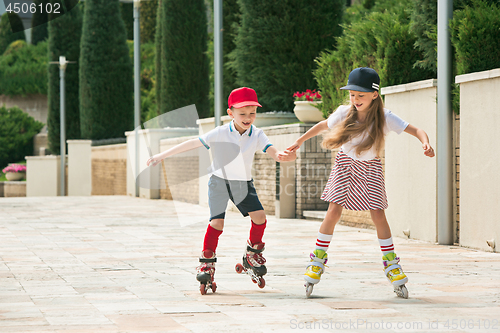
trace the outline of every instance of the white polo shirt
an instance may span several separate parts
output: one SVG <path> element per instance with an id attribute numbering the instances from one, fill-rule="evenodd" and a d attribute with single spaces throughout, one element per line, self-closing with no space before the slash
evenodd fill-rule
<path id="1" fill-rule="evenodd" d="M 248 130 L 241 134 L 234 128 L 234 120 L 229 123 L 218 127 L 199 137 L 199 139 L 205 147 L 211 151 L 212 155 L 212 164 L 210 173 L 224 179 L 231 180 L 249 181 L 252 180 L 251 174 L 254 156 L 257 150 L 261 150 L 265 153 L 271 145 L 270 141 L 263 131 L 252 125 Z"/>
<path id="2" fill-rule="evenodd" d="M 368 134 L 366 132 L 358 136 L 343 144 L 341 148 L 343 152 L 352 158 L 358 160 L 370 160 L 378 157 L 377 155 L 375 147 L 363 152 L 359 155 L 356 154 L 356 147 L 365 139 Z M 409 123 L 400 118 L 389 110 L 384 108 L 385 119 L 384 134 L 386 135 L 391 131 L 401 134 L 405 130 Z M 349 105 L 342 105 L 337 108 L 337 110 L 330 115 L 327 121 L 328 127 L 331 129 L 346 118 L 351 106 Z"/>

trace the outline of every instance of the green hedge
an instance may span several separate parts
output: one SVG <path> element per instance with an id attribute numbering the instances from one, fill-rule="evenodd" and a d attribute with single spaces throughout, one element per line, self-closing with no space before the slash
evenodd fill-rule
<path id="1" fill-rule="evenodd" d="M 0 94 L 11 96 L 18 95 L 34 94 L 38 93 L 43 94 L 47 94 L 47 69 L 48 65 L 47 46 L 47 41 L 38 43 L 36 46 L 29 44 L 28 46 L 22 39 L 11 43 L 0 59 Z"/>
<path id="2" fill-rule="evenodd" d="M 44 127 L 43 123 L 37 121 L 17 107 L 15 107 L 8 109 L 3 106 L 0 109 L 0 170 L 9 164 L 20 160 L 24 160 L 25 156 L 33 155 L 33 137 Z"/>
<path id="3" fill-rule="evenodd" d="M 377 71 L 381 79 L 381 87 L 402 84 L 432 78 L 434 73 L 428 69 L 414 68 L 414 63 L 422 59 L 422 53 L 414 49 L 416 38 L 410 29 L 410 20 L 406 5 L 400 3 L 390 10 L 369 13 L 359 21 L 345 27 L 344 34 L 337 41 L 337 49 L 333 51 L 324 51 L 318 59 L 318 69 L 314 72 L 323 96 L 322 110 L 327 115 L 335 110 L 337 106 L 348 101 L 347 93 L 338 88 L 346 85 L 348 76 L 351 70 L 358 67 L 371 67 Z"/>

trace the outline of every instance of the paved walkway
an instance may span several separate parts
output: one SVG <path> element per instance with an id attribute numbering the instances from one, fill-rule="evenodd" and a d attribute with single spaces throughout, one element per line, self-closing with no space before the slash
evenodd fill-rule
<path id="1" fill-rule="evenodd" d="M 500 332 L 500 255 L 452 246 L 440 246 L 418 241 L 395 238 L 395 245 L 409 279 L 410 299 L 397 298 L 383 275 L 375 231 L 338 226 L 331 245 L 329 269 L 309 300 L 305 298 L 302 276 L 307 258 L 314 244 L 319 222 L 270 217 L 265 237 L 269 273 L 266 277 L 266 287 L 260 290 L 247 276 L 235 274 L 234 267 L 243 253 L 250 222 L 235 213 L 228 214 L 225 231 L 220 238 L 216 278 L 218 289 L 215 294 L 200 295 L 194 273 L 207 223 L 179 223 L 173 202 L 114 196 L 108 197 L 2 198 L 0 204 L 0 332 L 298 332 Z M 204 209 L 193 205 L 183 205 L 182 216 L 194 215 L 193 220 L 206 213 Z"/>

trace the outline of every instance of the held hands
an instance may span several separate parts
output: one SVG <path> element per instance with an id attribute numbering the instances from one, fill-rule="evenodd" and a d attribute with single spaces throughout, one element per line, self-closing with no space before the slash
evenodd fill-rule
<path id="1" fill-rule="evenodd" d="M 292 161 L 296 159 L 296 152 L 292 152 L 287 149 L 287 150 L 278 153 L 278 159 L 283 162 Z"/>
<path id="2" fill-rule="evenodd" d="M 435 153 L 433 149 L 429 143 L 424 143 L 422 146 L 422 147 L 424 150 L 424 155 L 430 157 L 434 157 L 435 155 Z"/>
<path id="3" fill-rule="evenodd" d="M 294 152 L 296 152 L 300 147 L 302 143 L 298 141 L 295 142 L 295 143 L 288 147 L 285 151 Z"/>

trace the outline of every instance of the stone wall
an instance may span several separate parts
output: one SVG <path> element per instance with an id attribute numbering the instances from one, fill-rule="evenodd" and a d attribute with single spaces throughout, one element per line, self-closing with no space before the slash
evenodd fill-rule
<path id="1" fill-rule="evenodd" d="M 3 194 L 0 196 L 9 197 L 26 197 L 26 182 L 24 181 L 5 181 L 7 182 L 3 182 Z"/>
<path id="2" fill-rule="evenodd" d="M 126 177 L 127 155 L 126 144 L 118 144 L 114 145 L 92 147 L 92 195 L 126 195 Z"/>

